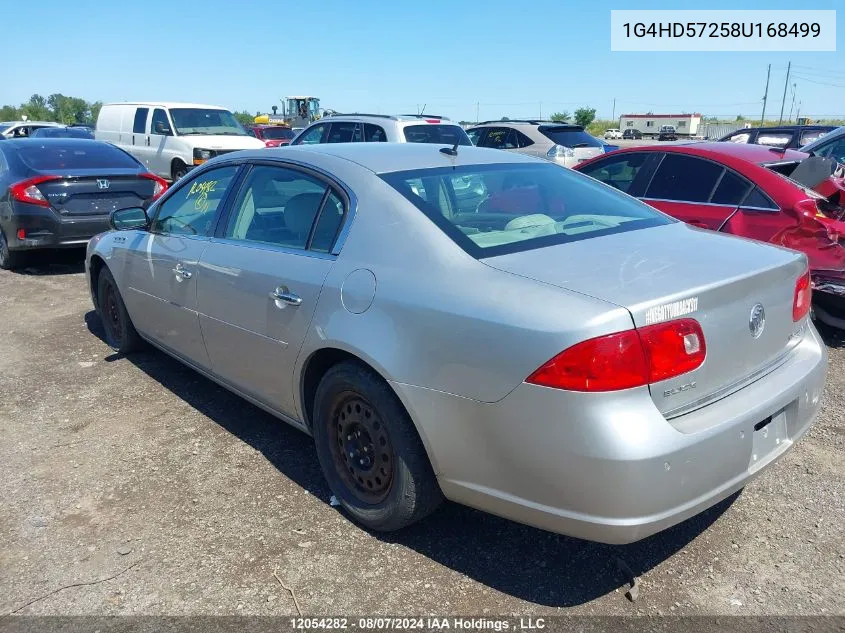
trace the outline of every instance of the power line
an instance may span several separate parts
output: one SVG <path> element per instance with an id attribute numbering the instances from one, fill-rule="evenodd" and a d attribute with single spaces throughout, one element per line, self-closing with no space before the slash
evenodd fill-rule
<path id="1" fill-rule="evenodd" d="M 810 83 L 827 86 L 845 88 L 845 84 L 840 84 L 824 82 L 819 81 L 800 75 L 795 74 L 794 77 L 803 81 L 806 81 Z"/>

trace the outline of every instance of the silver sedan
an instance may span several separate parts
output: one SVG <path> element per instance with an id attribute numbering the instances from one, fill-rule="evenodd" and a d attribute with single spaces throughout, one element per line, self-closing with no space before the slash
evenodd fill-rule
<path id="1" fill-rule="evenodd" d="M 320 464 L 331 489 L 351 517 L 371 530 L 396 530 L 427 516 L 445 498 L 549 530 L 612 544 L 635 541 L 682 521 L 733 494 L 785 453 L 809 429 L 819 408 L 826 372 L 826 350 L 808 316 L 811 289 L 803 254 L 690 227 L 592 179 L 535 158 L 472 147 L 361 143 L 224 154 L 193 171 L 148 210 L 126 209 L 112 214 L 112 231 L 91 239 L 85 263 L 93 300 L 112 346 L 123 354 L 149 343 L 314 437 Z"/>

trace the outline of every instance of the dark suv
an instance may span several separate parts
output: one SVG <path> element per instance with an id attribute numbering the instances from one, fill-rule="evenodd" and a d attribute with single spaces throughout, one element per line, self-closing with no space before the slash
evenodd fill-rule
<path id="1" fill-rule="evenodd" d="M 623 131 L 622 138 L 626 140 L 638 140 L 643 138 L 642 132 L 636 129 L 630 128 Z"/>
<path id="2" fill-rule="evenodd" d="M 754 128 L 745 128 L 737 130 L 719 139 L 720 142 L 759 144 L 782 149 L 796 149 L 815 141 L 836 128 L 836 126 L 820 125 L 807 125 L 803 126 L 785 126 Z"/>

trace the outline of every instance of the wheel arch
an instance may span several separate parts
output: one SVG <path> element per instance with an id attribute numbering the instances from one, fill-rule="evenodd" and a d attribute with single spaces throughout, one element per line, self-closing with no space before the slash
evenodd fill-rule
<path id="1" fill-rule="evenodd" d="M 89 279 L 91 295 L 93 299 L 95 310 L 99 310 L 98 295 L 98 282 L 99 276 L 103 268 L 107 268 L 107 265 L 105 261 L 100 255 L 95 254 L 90 257 L 89 266 Z"/>
<path id="2" fill-rule="evenodd" d="M 299 381 L 299 394 L 302 417 L 308 430 L 312 433 L 314 400 L 318 386 L 323 376 L 334 366 L 345 361 L 352 361 L 361 364 L 371 370 L 385 382 L 406 412 L 423 444 L 429 461 L 436 475 L 439 471 L 436 460 L 428 437 L 415 418 L 411 410 L 401 396 L 386 377 L 384 370 L 366 355 L 356 350 L 343 349 L 339 347 L 323 347 L 310 353 L 303 363 Z"/>

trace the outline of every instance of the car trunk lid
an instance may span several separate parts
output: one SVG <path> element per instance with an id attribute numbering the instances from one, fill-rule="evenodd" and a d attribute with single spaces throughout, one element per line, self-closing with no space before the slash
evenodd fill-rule
<path id="1" fill-rule="evenodd" d="M 154 196 L 156 182 L 132 169 L 90 170 L 79 169 L 52 174 L 48 172 L 43 175 L 55 175 L 55 178 L 40 183 L 36 186 L 53 208 L 63 216 L 98 216 L 107 215 L 117 209 L 140 206 Z"/>
<path id="2" fill-rule="evenodd" d="M 730 236 L 720 236 L 679 223 L 605 236 L 484 259 L 484 263 L 495 268 L 588 295 L 628 309 L 637 328 L 682 317 L 697 319 L 702 328 L 707 346 L 706 361 L 695 371 L 651 385 L 651 395 L 656 406 L 666 417 L 674 417 L 732 393 L 775 368 L 798 338 L 802 324 L 793 323 L 792 310 L 796 282 L 807 267 L 802 254 Z M 756 332 L 759 317 L 754 317 L 758 305 L 763 307 L 765 322 L 761 332 Z"/>

